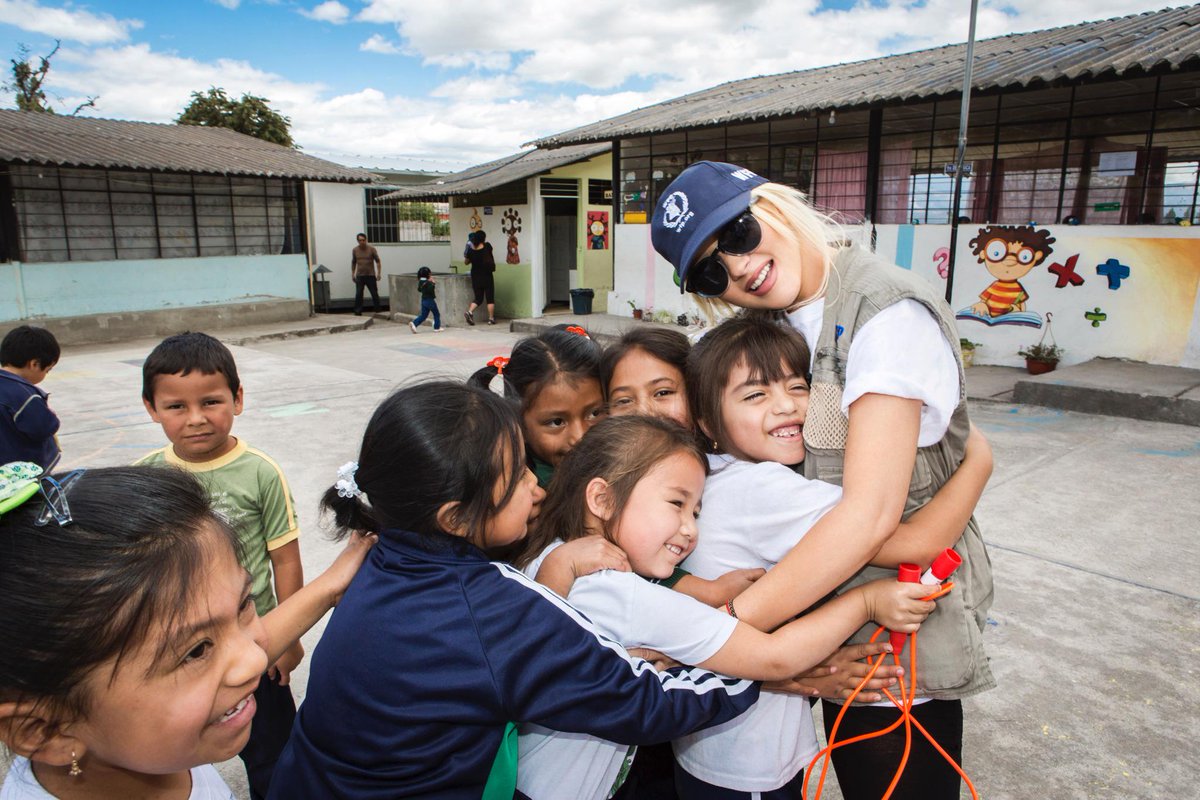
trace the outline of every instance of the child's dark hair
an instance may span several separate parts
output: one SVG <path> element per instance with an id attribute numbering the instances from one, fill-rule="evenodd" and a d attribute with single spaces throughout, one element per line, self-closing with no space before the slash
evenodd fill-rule
<path id="1" fill-rule="evenodd" d="M 52 366 L 58 362 L 61 354 L 61 349 L 56 339 L 50 331 L 44 328 L 25 325 L 21 325 L 8 332 L 0 343 L 0 365 L 11 366 L 20 368 L 27 367 L 32 360 L 37 360 L 43 368 Z"/>
<path id="2" fill-rule="evenodd" d="M 708 463 L 694 434 L 672 421 L 655 417 L 632 415 L 603 419 L 590 429 L 558 466 L 533 529 L 511 561 L 517 568 L 523 568 L 556 539 L 567 541 L 587 535 L 585 493 L 587 485 L 593 478 L 601 477 L 608 483 L 614 511 L 605 526 L 604 535 L 611 539 L 612 527 L 620 517 L 635 487 L 655 465 L 674 453 L 681 452 L 695 457 L 708 475 Z"/>
<path id="3" fill-rule="evenodd" d="M 784 322 L 775 321 L 757 313 L 728 319 L 718 325 L 694 346 L 689 356 L 685 381 L 692 416 L 715 443 L 725 443 L 730 441 L 722 420 L 722 396 L 733 370 L 740 365 L 747 367 L 753 380 L 769 382 L 780 380 L 792 374 L 808 377 L 810 369 L 810 351 L 804 337 Z"/>
<path id="4" fill-rule="evenodd" d="M 691 346 L 686 336 L 681 332 L 667 328 L 655 326 L 637 326 L 627 331 L 613 344 L 605 348 L 600 361 L 600 382 L 606 403 L 609 398 L 609 388 L 616 366 L 625 356 L 634 351 L 641 350 L 653 357 L 678 369 L 681 374 L 686 372 L 686 365 Z"/>
<path id="5" fill-rule="evenodd" d="M 433 275 L 431 269 L 427 266 L 420 266 L 416 274 L 418 278 L 429 278 Z"/>
<path id="6" fill-rule="evenodd" d="M 320 505 L 334 514 L 338 539 L 355 530 L 378 532 L 386 528 L 398 528 L 430 536 L 447 535 L 437 518 L 440 506 L 454 501 L 460 504 L 453 524 L 468 531 L 467 540 L 476 541 L 488 519 L 508 502 L 525 471 L 520 422 L 513 404 L 493 393 L 450 381 L 434 381 L 400 388 L 379 404 L 366 427 L 353 479 L 366 498 L 344 497 L 335 485 L 326 491 Z M 492 494 L 501 479 L 507 488 L 503 497 L 496 501 Z"/>
<path id="7" fill-rule="evenodd" d="M 553 327 L 517 342 L 503 371 L 506 395 L 524 405 L 528 405 L 544 387 L 561 378 L 573 385 L 587 378 L 599 379 L 600 347 L 589 336 Z M 469 384 L 485 390 L 497 373 L 497 368 L 489 365 L 475 372 L 468 380 Z"/>
<path id="8" fill-rule="evenodd" d="M 968 242 L 972 249 L 972 253 L 982 261 L 981 255 L 989 242 L 995 239 L 999 239 L 1010 244 L 1020 244 L 1042 253 L 1043 260 L 1053 253 L 1052 245 L 1056 240 L 1048 229 L 1038 230 L 1033 225 L 1015 226 L 995 226 L 989 225 L 979 230 L 978 234 Z"/>
<path id="9" fill-rule="evenodd" d="M 46 505 L 39 494 L 0 518 L 0 662 L 0 702 L 33 700 L 63 724 L 87 715 L 90 698 L 84 694 L 85 679 L 95 668 L 136 651 L 154 632 L 173 630 L 211 568 L 212 555 L 219 548 L 229 548 L 236 558 L 240 547 L 236 535 L 211 508 L 205 489 L 188 473 L 171 467 L 137 466 L 85 470 L 65 491 L 72 521 L 63 526 L 52 520 L 42 528 L 34 523 Z M 166 635 L 156 658 L 174 657 Z"/>
<path id="10" fill-rule="evenodd" d="M 143 364 L 143 382 L 142 397 L 149 404 L 154 405 L 154 380 L 161 375 L 186 375 L 195 370 L 207 375 L 219 373 L 224 376 L 231 392 L 236 396 L 240 383 L 234 358 L 230 350 L 216 338 L 201 332 L 184 332 L 166 338 L 153 349 Z"/>

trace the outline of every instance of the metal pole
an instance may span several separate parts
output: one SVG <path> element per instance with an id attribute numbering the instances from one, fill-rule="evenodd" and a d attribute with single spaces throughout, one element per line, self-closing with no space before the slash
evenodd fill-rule
<path id="1" fill-rule="evenodd" d="M 978 0 L 972 0 L 970 9 L 969 32 L 966 49 L 959 131 L 954 167 L 954 188 L 951 212 L 951 231 L 947 269 L 946 300 L 948 304 L 952 302 L 955 260 L 960 209 L 963 166 L 966 145 L 971 93 L 976 22 Z"/>

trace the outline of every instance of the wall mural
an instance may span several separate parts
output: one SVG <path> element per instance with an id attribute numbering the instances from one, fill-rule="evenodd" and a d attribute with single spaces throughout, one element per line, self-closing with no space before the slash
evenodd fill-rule
<path id="1" fill-rule="evenodd" d="M 516 264 L 520 263 L 517 234 L 521 231 L 521 218 L 519 212 L 515 209 L 510 207 L 503 213 L 501 230 L 508 237 L 506 263 L 511 264 Z"/>
<path id="2" fill-rule="evenodd" d="M 1144 226 L 1132 231 L 1105 226 L 983 225 L 960 228 L 954 271 L 954 295 L 952 302 L 961 336 L 983 343 L 975 356 L 976 363 L 1019 365 L 1017 350 L 1035 342 L 1048 314 L 1053 314 L 1058 343 L 1065 349 L 1064 363 L 1078 363 L 1094 357 L 1117 357 L 1162 364 L 1194 366 L 1200 344 L 1200 310 L 1197 306 L 1200 283 L 1200 237 Z M 944 292 L 948 259 L 949 225 L 879 226 L 878 254 L 910 268 Z"/>
<path id="3" fill-rule="evenodd" d="M 605 211 L 587 211 L 589 250 L 608 250 L 609 236 L 609 212 Z"/>

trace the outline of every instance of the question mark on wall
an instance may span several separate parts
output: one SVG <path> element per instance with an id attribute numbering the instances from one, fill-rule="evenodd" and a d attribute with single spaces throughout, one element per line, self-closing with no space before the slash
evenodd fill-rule
<path id="1" fill-rule="evenodd" d="M 936 250 L 933 255 L 933 261 L 935 262 L 937 274 L 943 279 L 948 279 L 948 264 L 950 252 L 948 247 L 941 247 Z"/>

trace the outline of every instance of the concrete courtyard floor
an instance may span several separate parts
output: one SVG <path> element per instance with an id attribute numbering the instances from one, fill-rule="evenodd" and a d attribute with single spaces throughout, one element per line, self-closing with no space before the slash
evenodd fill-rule
<path id="1" fill-rule="evenodd" d="M 1194 755 L 1199 737 L 1200 577 L 1200 428 L 1096 416 L 993 401 L 972 404 L 973 418 L 990 438 L 996 454 L 996 471 L 977 513 L 991 550 L 997 586 L 985 639 L 1000 688 L 966 701 L 965 767 L 983 798 L 1184 798 L 1197 796 L 1200 773 Z M 353 459 L 366 421 L 377 402 L 399 383 L 435 376 L 464 377 L 495 355 L 506 355 L 519 334 L 485 326 L 413 335 L 406 325 L 376 321 L 372 327 L 336 335 L 262 341 L 225 331 L 222 339 L 246 342 L 233 347 L 245 389 L 245 409 L 233 432 L 276 458 L 291 481 L 304 532 L 301 540 L 306 576 L 315 576 L 338 550 L 320 527 L 315 505 L 342 463 Z M 69 349 L 44 385 L 61 420 L 64 467 L 124 464 L 165 443 L 160 428 L 149 420 L 140 402 L 140 366 L 154 340 Z M 220 766 L 239 798 L 247 795 L 239 761 Z M 303 700 L 308 660 L 293 675 L 293 692 Z M 320 637 L 323 623 L 303 639 L 310 654 Z M 835 784 L 824 797 L 838 798 Z"/>

